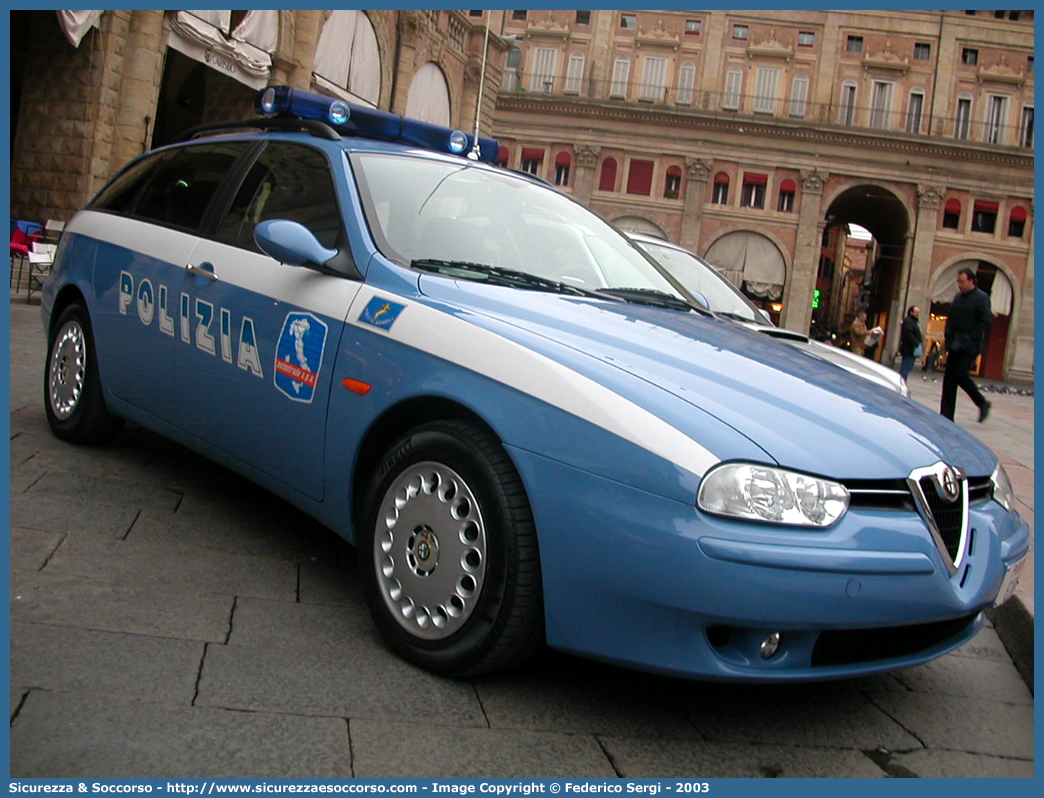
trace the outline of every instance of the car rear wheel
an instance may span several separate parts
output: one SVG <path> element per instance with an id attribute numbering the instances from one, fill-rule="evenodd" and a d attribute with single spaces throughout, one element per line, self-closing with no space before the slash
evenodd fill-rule
<path id="1" fill-rule="evenodd" d="M 532 516 L 521 479 L 497 439 L 484 429 L 468 422 L 446 421 L 421 426 L 400 439 L 383 458 L 368 492 L 367 515 L 357 537 L 361 575 L 375 622 L 391 648 L 411 662 L 442 674 L 461 676 L 507 669 L 525 660 L 544 640 L 538 547 Z"/>
<path id="2" fill-rule="evenodd" d="M 91 326 L 86 310 L 80 304 L 72 304 L 61 313 L 49 341 L 44 381 L 45 405 L 48 422 L 53 433 L 61 439 L 82 444 L 102 443 L 112 438 L 122 426 L 122 420 L 111 415 L 105 405 L 100 382 Z"/>

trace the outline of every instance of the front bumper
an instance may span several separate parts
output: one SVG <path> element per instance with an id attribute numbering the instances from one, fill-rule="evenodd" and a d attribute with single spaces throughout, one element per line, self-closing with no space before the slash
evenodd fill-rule
<path id="1" fill-rule="evenodd" d="M 982 624 L 981 612 L 996 599 L 1007 569 L 1026 556 L 1030 529 L 1020 518 L 991 501 L 971 507 L 969 545 L 957 573 L 951 576 L 922 519 L 914 512 L 850 510 L 838 525 L 826 531 L 792 530 L 709 517 L 690 506 L 614 482 L 514 448 L 510 452 L 527 486 L 539 533 L 549 645 L 581 655 L 662 673 L 703 679 L 796 681 L 840 678 L 910 666 L 932 659 L 971 639 Z M 779 649 L 766 659 L 761 646 L 772 634 L 779 634 Z"/>

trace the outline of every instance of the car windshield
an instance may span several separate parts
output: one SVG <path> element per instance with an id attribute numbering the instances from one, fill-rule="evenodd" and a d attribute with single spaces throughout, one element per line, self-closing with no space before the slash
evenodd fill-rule
<path id="1" fill-rule="evenodd" d="M 382 252 L 394 260 L 430 270 L 434 263 L 442 273 L 473 280 L 507 272 L 522 273 L 583 290 L 626 289 L 680 296 L 669 280 L 615 229 L 568 197 L 524 178 L 478 166 L 419 158 L 354 152 L 350 160 L 358 178 L 370 228 Z M 459 268 L 470 265 L 493 268 L 475 269 Z M 512 285 L 531 287 L 516 279 Z"/>
<path id="2" fill-rule="evenodd" d="M 644 240 L 635 242 L 646 251 L 691 293 L 706 300 L 709 309 L 717 313 L 741 320 L 766 324 L 767 320 L 758 310 L 739 290 L 714 268 L 691 253 L 686 251 Z"/>

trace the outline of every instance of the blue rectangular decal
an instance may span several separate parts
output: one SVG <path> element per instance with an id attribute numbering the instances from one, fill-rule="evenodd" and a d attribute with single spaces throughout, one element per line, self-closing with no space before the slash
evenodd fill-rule
<path id="1" fill-rule="evenodd" d="M 376 296 L 369 302 L 360 315 L 359 321 L 385 330 L 390 329 L 405 306 Z"/>

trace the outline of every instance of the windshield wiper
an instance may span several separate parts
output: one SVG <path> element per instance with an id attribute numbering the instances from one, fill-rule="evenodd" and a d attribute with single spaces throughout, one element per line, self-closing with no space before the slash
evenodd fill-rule
<path id="1" fill-rule="evenodd" d="M 598 293 L 582 288 L 524 272 L 479 263 L 422 258 L 411 261 L 413 268 L 457 278 L 485 281 L 500 285 L 582 296 L 599 297 Z"/>
<path id="2" fill-rule="evenodd" d="M 714 312 L 716 315 L 742 322 L 751 323 L 758 323 L 757 319 L 732 312 L 719 310 Z"/>
<path id="3" fill-rule="evenodd" d="M 710 312 L 680 297 L 653 288 L 602 288 L 597 290 L 597 294 L 613 296 L 634 304 L 643 304 L 675 310 L 694 311 L 710 316 Z"/>

